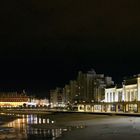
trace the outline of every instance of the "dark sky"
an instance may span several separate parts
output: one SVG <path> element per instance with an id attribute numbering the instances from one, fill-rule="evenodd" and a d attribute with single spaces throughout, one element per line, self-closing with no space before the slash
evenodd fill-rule
<path id="1" fill-rule="evenodd" d="M 104 73 L 113 77 L 113 79 L 117 82 L 121 81 L 123 76 L 125 76 L 140 73 L 140 53 L 139 49 L 140 45 L 140 10 L 139 6 L 140 4 L 139 0 L 131 1 L 133 0 L 119 0 L 115 1 L 109 0 L 31 0 L 4 0 L 0 5 L 0 36 L 1 34 L 0 43 L 0 90 L 15 89 L 27 89 L 33 93 L 40 92 L 44 95 L 48 90 L 57 86 L 62 86 L 71 79 L 76 77 L 78 70 L 86 71 L 93 68 L 99 73 Z"/>

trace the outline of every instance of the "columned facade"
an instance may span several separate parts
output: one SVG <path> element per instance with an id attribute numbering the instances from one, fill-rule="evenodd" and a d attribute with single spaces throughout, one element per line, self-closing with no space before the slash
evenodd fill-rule
<path id="1" fill-rule="evenodd" d="M 140 78 L 138 77 L 133 77 L 133 78 L 125 80 L 124 81 L 122 85 L 122 87 L 116 87 L 118 86 L 107 88 L 105 90 L 105 103 L 110 103 L 111 106 L 113 106 L 113 104 L 116 104 L 116 112 L 140 112 L 140 102 L 139 104 L 140 100 Z M 112 95 L 113 96 L 116 96 L 114 97 L 113 98 L 112 100 Z M 111 107 L 110 110 L 111 111 L 112 111 Z"/>
<path id="2" fill-rule="evenodd" d="M 84 111 L 99 112 L 117 112 L 140 113 L 140 75 L 136 75 L 138 76 L 135 76 L 123 81 L 123 84 L 120 86 L 116 86 L 105 88 L 105 99 L 101 102 L 97 104 L 97 103 L 88 104 L 88 108 L 91 108 L 91 110 L 87 110 L 87 109 Z M 87 105 L 85 103 L 85 109 Z M 78 109 L 80 112 L 80 107 Z M 77 105 L 80 106 L 82 105 Z"/>
<path id="3" fill-rule="evenodd" d="M 9 93 L 0 93 L 0 107 L 17 107 L 22 106 L 28 102 L 29 98 L 30 97 L 26 96 L 27 95 L 23 93 L 11 92 Z"/>

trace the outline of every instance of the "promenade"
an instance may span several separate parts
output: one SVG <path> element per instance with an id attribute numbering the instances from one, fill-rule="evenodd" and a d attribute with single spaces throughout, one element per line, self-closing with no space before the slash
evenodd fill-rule
<path id="1" fill-rule="evenodd" d="M 19 114 L 47 114 L 62 113 L 67 113 L 65 114 L 70 113 L 84 114 L 88 114 L 103 115 L 109 115 L 114 116 L 112 115 L 121 116 L 133 116 L 140 117 L 140 113 L 133 113 L 127 112 L 129 113 L 119 112 L 86 112 L 82 111 L 84 112 L 80 111 L 81 112 L 77 111 L 73 111 L 61 110 L 47 109 L 43 109 L 37 108 L 39 109 L 4 109 L 0 110 L 0 113 L 4 113 Z"/>

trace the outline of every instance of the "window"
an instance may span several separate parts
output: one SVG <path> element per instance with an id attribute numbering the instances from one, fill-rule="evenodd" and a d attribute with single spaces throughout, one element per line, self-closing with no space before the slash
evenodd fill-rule
<path id="1" fill-rule="evenodd" d="M 113 92 L 113 102 L 115 102 L 115 92 Z"/>
<path id="2" fill-rule="evenodd" d="M 108 96 L 106 96 L 107 98 L 107 102 L 109 102 L 109 93 L 105 94 Z"/>
<path id="3" fill-rule="evenodd" d="M 110 93 L 110 102 L 112 102 L 112 93 Z"/>
<path id="4" fill-rule="evenodd" d="M 130 101 L 130 92 L 128 90 L 127 95 L 128 99 L 126 100 Z"/>
<path id="5" fill-rule="evenodd" d="M 133 91 L 131 91 L 131 96 L 129 97 L 131 97 L 130 101 L 134 101 L 135 97 L 135 95 Z"/>
<path id="6" fill-rule="evenodd" d="M 122 100 L 122 92 L 119 91 L 118 94 L 118 101 L 121 102 Z"/>
<path id="7" fill-rule="evenodd" d="M 138 101 L 138 92 L 136 91 L 134 91 L 134 101 Z"/>

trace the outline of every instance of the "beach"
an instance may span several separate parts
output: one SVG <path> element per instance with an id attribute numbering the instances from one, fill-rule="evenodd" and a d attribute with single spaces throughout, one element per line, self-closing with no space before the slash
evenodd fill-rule
<path id="1" fill-rule="evenodd" d="M 39 121 L 42 117 L 42 120 L 49 120 L 49 123 L 40 123 L 40 121 L 37 123 L 32 122 L 34 123 L 25 124 L 25 129 L 27 124 L 30 127 L 28 127 L 31 133 L 29 139 L 30 139 L 34 138 L 34 140 L 40 138 L 40 139 L 44 139 L 48 137 L 48 132 L 52 132 L 51 139 L 66 140 L 70 140 L 74 139 L 79 140 L 94 140 L 92 139 L 99 140 L 111 140 L 109 139 L 118 140 L 122 140 L 126 139 L 129 140 L 133 139 L 137 140 L 140 139 L 140 117 L 136 116 L 126 116 L 106 115 L 88 114 L 82 113 L 55 113 L 51 114 L 39 114 L 38 116 L 34 115 L 38 118 Z M 1 117 L 3 122 L 4 123 L 9 122 L 16 118 L 16 116 L 4 115 L 3 113 Z M 23 126 L 23 122 L 25 118 L 30 120 L 31 116 L 26 117 L 26 115 L 24 115 L 24 119 L 21 118 L 21 120 L 19 126 Z M 15 123 L 17 127 L 18 120 L 18 118 L 15 122 Z M 56 131 L 55 135 L 52 134 Z M 17 128 L 20 130 L 23 128 Z M 36 135 L 37 130 L 39 130 L 37 134 Z M 42 132 L 44 133 L 39 133 Z"/>
<path id="2" fill-rule="evenodd" d="M 121 140 L 125 139 L 129 140 L 132 139 L 136 139 L 136 140 L 140 139 L 140 117 L 128 116 L 117 116 L 113 115 L 113 116 L 104 115 L 84 114 L 63 114 L 59 113 L 61 114 L 51 115 L 51 119 L 53 119 L 55 120 L 54 124 L 47 125 L 45 124 L 40 124 L 32 126 L 33 127 L 44 129 L 56 129 L 65 128 L 67 129 L 71 127 L 72 129 L 63 133 L 61 137 L 60 137 L 57 139 L 64 140 L 69 140 L 73 139 L 80 140 L 94 140 L 92 139 L 99 140 L 104 140 L 111 139 L 116 140 L 120 139 Z"/>
<path id="3" fill-rule="evenodd" d="M 109 139 L 118 140 L 125 140 L 123 139 L 132 140 L 132 139 L 139 140 L 140 138 L 140 118 L 138 117 L 131 117 L 113 116 L 109 116 L 106 118 L 95 118 L 92 120 L 86 120 L 81 122 L 88 126 L 83 129 L 76 129 L 63 134 L 63 136 L 57 139 L 64 140 L 69 140 L 73 139 L 80 140 L 94 140 L 92 139 L 99 140 L 111 140 Z M 79 122 L 77 121 L 76 121 L 75 124 Z"/>
<path id="4" fill-rule="evenodd" d="M 18 118 L 19 118 L 19 116 L 13 115 L 9 114 L 11 115 L 6 114 L 2 114 L 4 113 L 0 114 L 0 126 L 4 124 L 12 121 Z"/>

